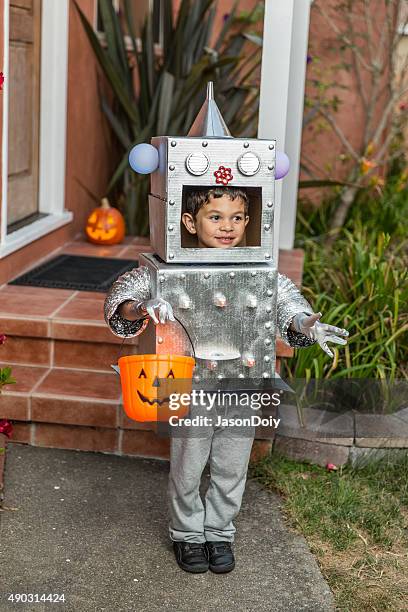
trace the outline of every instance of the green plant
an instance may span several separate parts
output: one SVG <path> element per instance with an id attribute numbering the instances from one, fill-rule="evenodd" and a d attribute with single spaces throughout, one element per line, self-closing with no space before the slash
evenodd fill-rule
<path id="1" fill-rule="evenodd" d="M 11 375 L 11 368 L 9 367 L 3 367 L 5 368 L 0 368 L 0 394 L 3 386 L 16 383 L 16 381 Z M 0 334 L 0 345 L 5 343 L 6 339 L 7 339 L 6 335 L 2 334 Z"/>
<path id="2" fill-rule="evenodd" d="M 237 1 L 228 15 L 224 16 L 224 22 L 218 37 L 211 46 L 216 8 L 215 0 L 182 0 L 175 20 L 175 8 L 172 1 L 163 3 L 163 45 L 159 52 L 155 47 L 152 32 L 152 20 L 148 14 L 139 45 L 133 31 L 132 2 L 125 1 L 125 21 L 132 43 L 131 51 L 125 49 L 123 28 L 110 0 L 98 0 L 106 38 L 106 50 L 102 45 L 83 13 L 75 2 L 79 16 L 97 59 L 112 89 L 114 97 L 111 103 L 100 89 L 102 108 L 119 142 L 121 159 L 108 185 L 108 194 L 116 187 L 123 195 L 123 205 L 128 231 L 145 235 L 148 230 L 147 200 L 149 185 L 149 177 L 138 175 L 131 170 L 128 164 L 128 153 L 135 144 L 150 141 L 151 137 L 161 135 L 186 135 L 204 99 L 206 81 L 215 80 L 217 99 L 226 121 L 234 135 L 255 136 L 258 107 L 257 67 L 260 63 L 260 47 L 258 37 L 246 29 L 253 26 L 254 16 L 260 15 L 259 7 L 246 15 L 237 15 Z"/>
<path id="3" fill-rule="evenodd" d="M 408 195 L 403 186 L 407 178 L 402 175 L 391 179 L 380 198 L 369 198 L 362 192 L 358 201 L 354 204 L 347 224 L 340 232 L 335 249 L 329 253 L 324 247 L 332 205 L 329 200 L 321 208 L 309 213 L 301 208 L 298 218 L 297 245 L 302 247 L 306 253 L 303 281 L 305 297 L 311 302 L 315 311 L 322 311 L 324 322 L 346 327 L 350 331 L 347 347 L 334 348 L 335 358 L 331 362 L 317 346 L 296 351 L 295 359 L 286 362 L 286 375 L 292 378 L 362 378 L 373 377 L 392 381 L 398 378 L 408 378 L 407 364 L 408 360 L 408 243 L 407 235 Z"/>

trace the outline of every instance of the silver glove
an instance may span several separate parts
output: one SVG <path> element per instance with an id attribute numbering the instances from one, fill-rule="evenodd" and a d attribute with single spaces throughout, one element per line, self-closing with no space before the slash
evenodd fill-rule
<path id="1" fill-rule="evenodd" d="M 343 345 L 347 345 L 347 340 L 339 337 L 335 334 L 348 337 L 349 333 L 348 331 L 328 324 L 322 323 L 318 320 L 323 315 L 320 312 L 309 315 L 302 312 L 295 315 L 292 321 L 292 324 L 295 330 L 303 334 L 309 338 L 316 341 L 320 346 L 330 357 L 334 357 L 334 355 L 327 345 L 328 341 Z"/>
<path id="2" fill-rule="evenodd" d="M 135 310 L 141 312 L 145 316 L 146 314 L 149 315 L 155 324 L 164 323 L 168 320 L 175 321 L 173 311 L 171 305 L 165 300 L 161 298 L 154 298 L 139 303 L 135 306 Z"/>

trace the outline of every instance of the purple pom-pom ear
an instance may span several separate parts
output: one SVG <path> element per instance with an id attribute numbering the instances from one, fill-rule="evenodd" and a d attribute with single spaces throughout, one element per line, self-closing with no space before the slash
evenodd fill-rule
<path id="1" fill-rule="evenodd" d="M 154 172 L 159 167 L 159 155 L 157 149 L 151 145 L 146 143 L 142 143 L 134 146 L 129 153 L 129 164 L 135 172 L 142 174 L 148 174 Z"/>
<path id="2" fill-rule="evenodd" d="M 276 151 L 275 172 L 275 179 L 281 179 L 286 176 L 289 170 L 290 165 L 290 161 L 288 157 L 284 152 Z"/>

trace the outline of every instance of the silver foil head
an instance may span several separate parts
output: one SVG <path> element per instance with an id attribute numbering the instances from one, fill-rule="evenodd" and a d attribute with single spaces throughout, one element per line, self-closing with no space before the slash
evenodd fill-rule
<path id="1" fill-rule="evenodd" d="M 207 83 L 207 97 L 194 122 L 188 134 L 188 137 L 226 138 L 232 138 L 229 130 L 214 99 L 213 81 Z"/>

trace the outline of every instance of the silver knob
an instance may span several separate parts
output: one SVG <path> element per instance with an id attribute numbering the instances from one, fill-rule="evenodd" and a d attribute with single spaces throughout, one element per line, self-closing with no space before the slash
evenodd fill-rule
<path id="1" fill-rule="evenodd" d="M 209 160 L 207 156 L 202 152 L 196 152 L 189 155 L 186 160 L 186 166 L 189 173 L 198 176 L 204 174 L 207 170 L 209 166 Z"/>
<path id="2" fill-rule="evenodd" d="M 250 151 L 242 154 L 238 159 L 237 163 L 239 170 L 243 175 L 248 176 L 252 176 L 256 174 L 259 170 L 260 166 L 260 160 L 258 156 L 254 153 Z"/>

